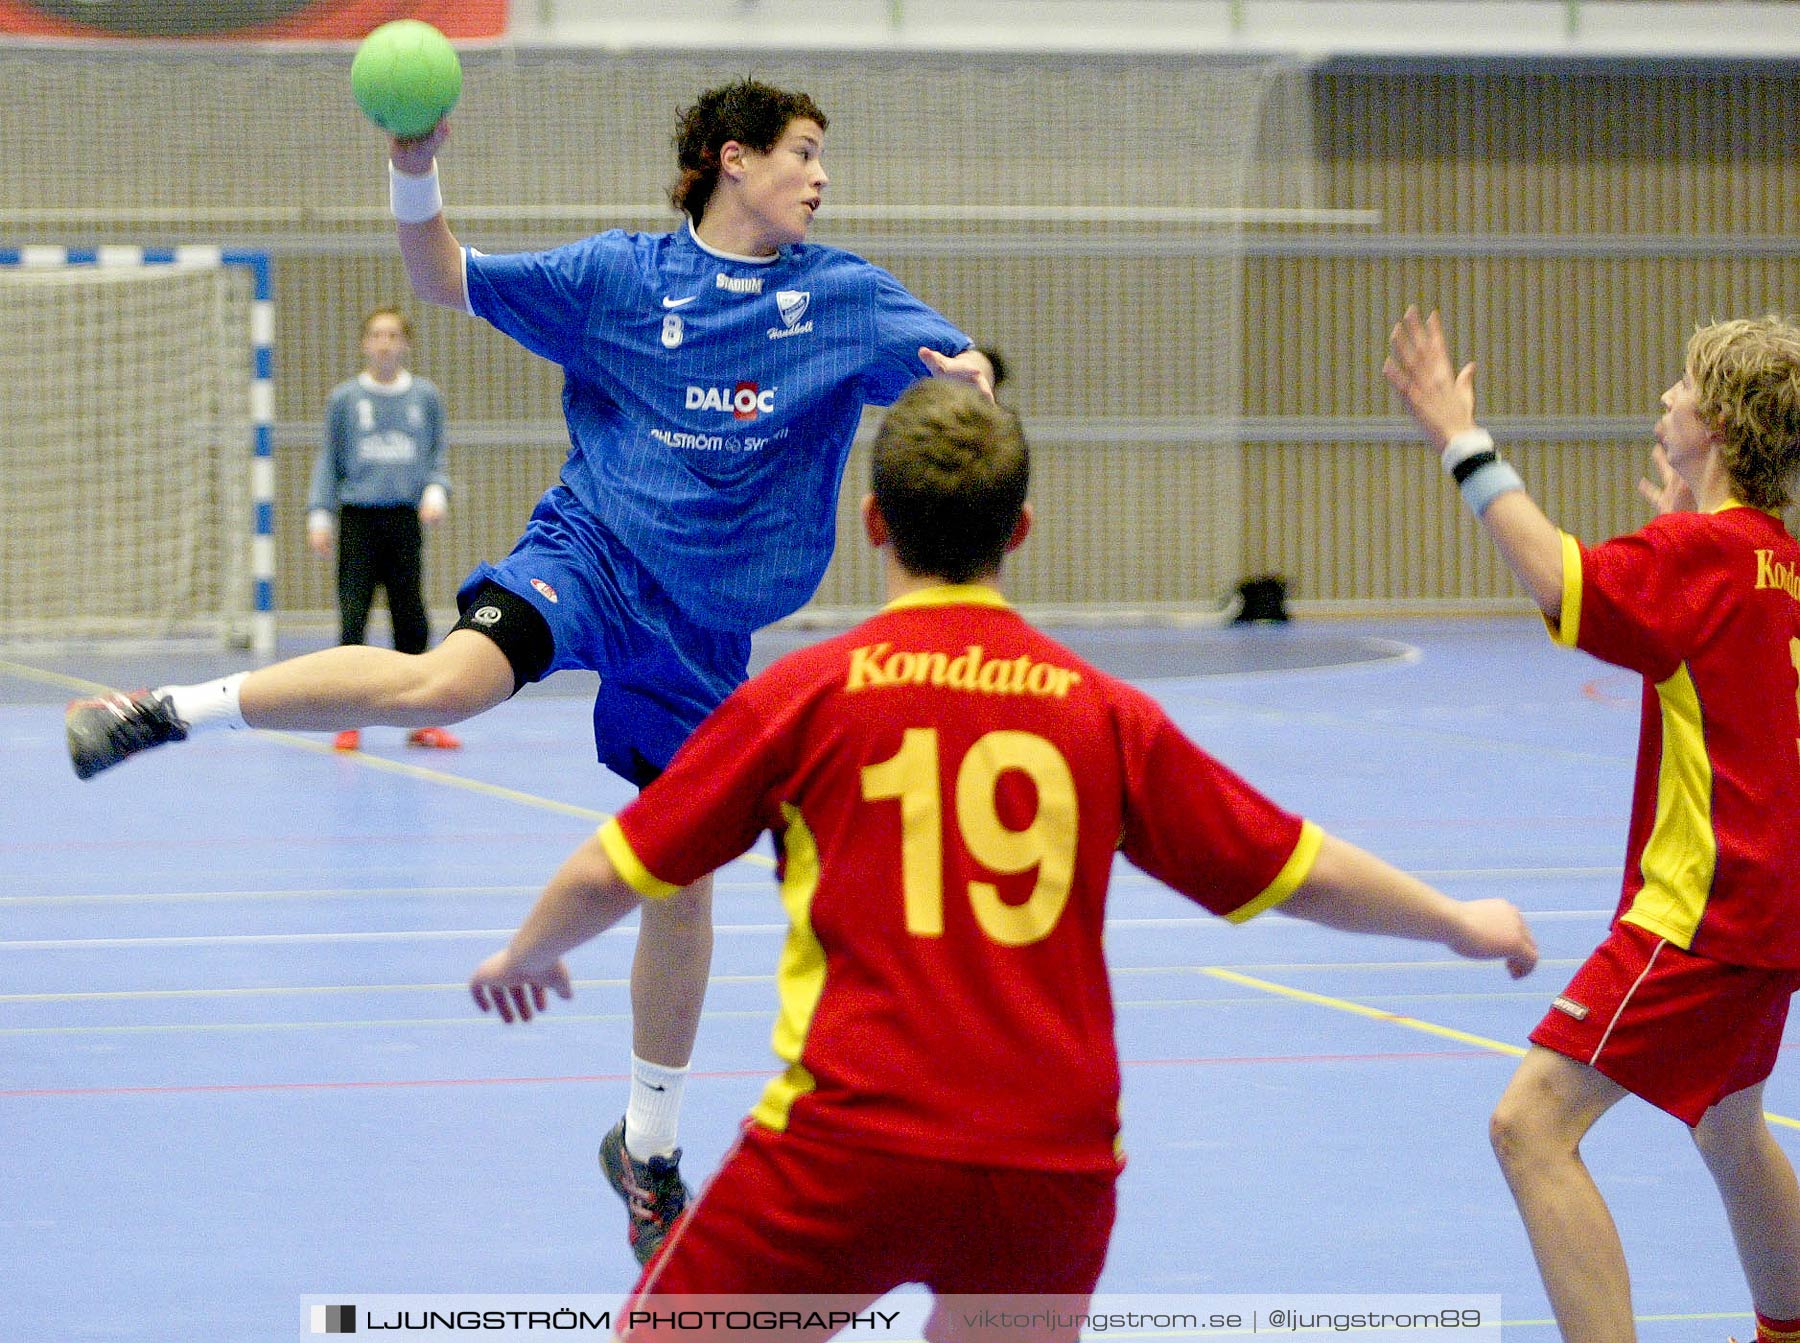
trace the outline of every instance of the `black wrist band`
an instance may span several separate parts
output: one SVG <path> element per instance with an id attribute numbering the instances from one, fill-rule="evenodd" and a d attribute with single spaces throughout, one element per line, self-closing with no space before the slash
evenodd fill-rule
<path id="1" fill-rule="evenodd" d="M 1488 449 L 1473 454 L 1459 462 L 1452 470 L 1453 479 L 1459 487 L 1471 476 L 1482 468 L 1495 463 L 1499 460 L 1496 452 Z"/>

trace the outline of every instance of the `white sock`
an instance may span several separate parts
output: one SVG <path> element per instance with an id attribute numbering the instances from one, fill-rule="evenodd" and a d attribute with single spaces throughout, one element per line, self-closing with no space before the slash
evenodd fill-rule
<path id="1" fill-rule="evenodd" d="M 187 727 L 190 734 L 217 729 L 240 730 L 248 727 L 242 715 L 240 700 L 241 685 L 249 673 L 241 672 L 224 678 L 193 686 L 168 686 L 159 688 L 153 693 L 170 701 L 176 715 Z"/>
<path id="2" fill-rule="evenodd" d="M 625 1147 L 632 1157 L 641 1161 L 654 1156 L 667 1156 L 675 1152 L 682 1093 L 688 1071 L 687 1067 L 669 1068 L 643 1060 L 633 1053 L 631 1060 L 631 1086 L 625 1126 Z"/>

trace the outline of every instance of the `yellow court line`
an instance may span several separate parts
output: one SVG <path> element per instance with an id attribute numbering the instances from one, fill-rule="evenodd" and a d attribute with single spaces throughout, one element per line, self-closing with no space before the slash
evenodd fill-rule
<path id="1" fill-rule="evenodd" d="M 1500 1053 L 1522 1058 L 1527 1051 L 1522 1047 L 1348 1000 L 1292 987 L 1216 967 L 1198 967 L 1201 974 L 1295 1000 L 1336 1010 L 1473 1045 Z M 1800 1130 L 1800 1120 L 1765 1110 L 1765 1117 L 1770 1123 Z"/>
<path id="2" fill-rule="evenodd" d="M 331 745 L 285 731 L 254 729 L 261 736 L 290 747 L 317 755 L 352 761 L 360 766 L 428 783 L 439 784 L 547 811 L 602 823 L 611 818 L 612 813 L 562 802 L 537 795 L 363 752 L 339 752 Z"/>
<path id="3" fill-rule="evenodd" d="M 469 778 L 361 752 L 338 752 L 333 746 L 285 731 L 255 729 L 259 736 L 316 755 L 352 760 L 363 767 L 495 798 L 526 806 L 604 824 L 613 814 Z M 0 672 L 25 680 L 86 693 L 110 693 L 115 688 L 99 683 L 0 659 Z M 773 868 L 775 862 L 763 854 L 747 853 L 742 860 Z"/>
<path id="4" fill-rule="evenodd" d="M 0 674 L 10 675 L 20 679 L 67 690 L 90 693 L 109 693 L 113 688 L 104 684 L 32 667 L 0 659 Z"/>
<path id="5" fill-rule="evenodd" d="M 1398 1025 L 1491 1050 L 1521 1057 L 1527 1052 L 1524 1048 L 1344 999 L 1311 992 L 1217 967 L 1200 967 L 1200 972 L 1208 976 L 1296 1000 Z"/>
<path id="6" fill-rule="evenodd" d="M 265 729 L 253 729 L 261 736 L 312 754 L 349 760 L 364 767 L 496 798 L 525 806 L 603 823 L 612 818 L 612 813 L 565 803 L 533 794 L 363 752 L 339 752 L 333 746 L 292 733 Z M 763 854 L 748 851 L 737 860 L 774 869 L 774 860 Z"/>

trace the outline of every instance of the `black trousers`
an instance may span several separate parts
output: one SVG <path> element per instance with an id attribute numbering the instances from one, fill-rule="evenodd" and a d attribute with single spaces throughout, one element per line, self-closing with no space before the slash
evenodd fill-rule
<path id="1" fill-rule="evenodd" d="M 342 644 L 363 644 L 374 593 L 378 587 L 385 589 L 396 649 L 405 653 L 424 653 L 429 640 L 428 621 L 422 595 L 422 529 L 416 507 L 410 505 L 376 506 L 343 505 L 339 510 L 338 587 Z"/>

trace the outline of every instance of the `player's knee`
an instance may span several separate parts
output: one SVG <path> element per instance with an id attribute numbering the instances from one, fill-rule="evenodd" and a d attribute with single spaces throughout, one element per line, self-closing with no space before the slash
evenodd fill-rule
<path id="1" fill-rule="evenodd" d="M 1489 1117 L 1488 1134 L 1491 1148 L 1502 1166 L 1507 1167 L 1516 1163 L 1527 1144 L 1523 1121 L 1517 1107 L 1510 1103 L 1510 1097 L 1504 1097 Z"/>
<path id="2" fill-rule="evenodd" d="M 1689 1132 L 1697 1150 L 1706 1166 L 1716 1174 L 1730 1175 L 1755 1161 L 1763 1142 L 1773 1140 L 1759 1110 L 1754 1118 L 1714 1108 Z"/>
<path id="3" fill-rule="evenodd" d="M 1550 1126 L 1545 1123 L 1541 1109 L 1534 1104 L 1523 1088 L 1515 1084 L 1504 1093 L 1489 1119 L 1489 1142 L 1503 1168 L 1511 1169 L 1534 1158 L 1552 1144 L 1553 1139 Z"/>
<path id="4" fill-rule="evenodd" d="M 504 701 L 514 691 L 504 668 L 481 667 L 479 675 L 473 673 L 467 660 L 434 657 L 432 653 L 421 655 L 420 661 L 428 665 L 428 675 L 419 688 L 420 707 L 433 710 L 434 722 L 449 723 L 475 716 Z"/>
<path id="5" fill-rule="evenodd" d="M 429 651 L 407 657 L 401 665 L 406 671 L 391 688 L 390 707 L 401 716 L 395 721 L 441 725 L 472 717 L 505 700 L 513 691 L 507 661 L 482 640 L 450 638 Z"/>
<path id="6" fill-rule="evenodd" d="M 641 927 L 664 943 L 677 939 L 710 947 L 713 933 L 710 879 L 703 879 L 680 898 L 645 902 L 641 915 Z"/>
<path id="7" fill-rule="evenodd" d="M 1710 1169 L 1728 1168 L 1736 1163 L 1736 1143 L 1717 1131 L 1703 1124 L 1690 1130 L 1690 1135 L 1703 1162 Z"/>
<path id="8" fill-rule="evenodd" d="M 543 678 L 555 657 L 554 637 L 545 618 L 530 602 L 495 583 L 487 582 L 481 586 L 463 608 L 460 619 L 452 632 L 468 630 L 483 636 L 504 659 L 511 671 L 511 684 L 499 698 L 504 698 L 526 685 Z"/>

